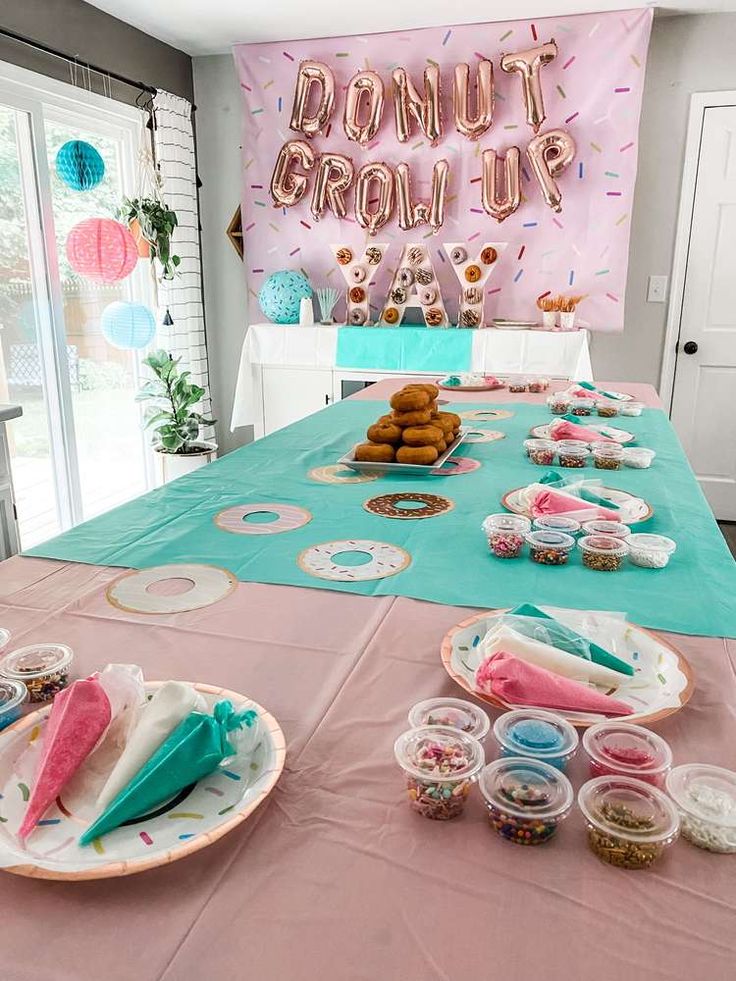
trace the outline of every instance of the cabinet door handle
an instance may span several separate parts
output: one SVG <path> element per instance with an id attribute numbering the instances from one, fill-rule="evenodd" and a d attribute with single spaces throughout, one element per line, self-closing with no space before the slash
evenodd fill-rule
<path id="1" fill-rule="evenodd" d="M 326 406 L 330 404 L 332 402 L 332 398 L 329 394 L 325 394 L 325 404 Z"/>

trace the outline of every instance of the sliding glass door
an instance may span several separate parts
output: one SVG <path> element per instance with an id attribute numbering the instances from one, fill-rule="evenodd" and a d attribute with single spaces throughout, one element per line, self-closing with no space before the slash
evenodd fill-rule
<path id="1" fill-rule="evenodd" d="M 113 217 L 124 195 L 136 194 L 137 154 L 141 123 L 139 111 L 8 66 L 0 66 L 0 401 L 20 403 L 24 416 L 9 424 L 11 458 L 21 545 L 26 548 L 145 491 L 153 482 L 152 460 L 142 433 L 140 407 L 134 400 L 143 352 L 113 348 L 100 333 L 100 317 L 106 305 L 117 300 L 135 300 L 153 306 L 153 289 L 148 262 L 142 260 L 131 276 L 115 284 L 102 284 L 79 277 L 68 263 L 65 245 L 70 228 L 87 217 Z M 56 174 L 55 161 L 59 148 L 70 139 L 86 140 L 96 148 L 105 161 L 105 178 L 96 188 L 81 192 L 70 189 Z"/>

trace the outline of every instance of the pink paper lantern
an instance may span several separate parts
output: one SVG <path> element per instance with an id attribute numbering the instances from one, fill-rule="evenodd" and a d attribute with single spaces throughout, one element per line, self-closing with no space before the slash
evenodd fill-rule
<path id="1" fill-rule="evenodd" d="M 71 266 L 78 274 L 92 280 L 108 283 L 117 282 L 130 274 L 135 266 L 138 258 L 136 243 L 129 229 L 120 223 L 111 219 L 101 218 L 89 218 L 74 226 L 69 233 L 66 244 L 67 256 Z"/>

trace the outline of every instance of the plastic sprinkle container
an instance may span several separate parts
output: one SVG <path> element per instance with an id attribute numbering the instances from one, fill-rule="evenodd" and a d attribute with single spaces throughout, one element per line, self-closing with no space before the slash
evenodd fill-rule
<path id="1" fill-rule="evenodd" d="M 538 465 L 548 466 L 553 465 L 557 452 L 557 443 L 553 440 L 538 438 L 531 438 L 524 441 L 524 447 L 531 462 Z"/>
<path id="2" fill-rule="evenodd" d="M 546 403 L 549 410 L 553 415 L 564 415 L 570 411 L 572 404 L 571 397 L 561 394 L 552 394 L 547 397 Z"/>
<path id="3" fill-rule="evenodd" d="M 528 384 L 528 390 L 530 393 L 537 394 L 542 393 L 548 390 L 550 383 L 549 378 L 540 376 L 529 379 Z"/>
<path id="4" fill-rule="evenodd" d="M 490 721 L 486 712 L 469 701 L 451 697 L 436 697 L 421 701 L 413 706 L 408 715 L 409 725 L 413 728 L 430 725 L 439 725 L 466 733 L 481 741 L 488 735 L 490 728 Z"/>
<path id="5" fill-rule="evenodd" d="M 613 418 L 619 415 L 619 407 L 615 402 L 603 401 L 599 401 L 596 406 L 597 416 L 604 418 Z"/>
<path id="6" fill-rule="evenodd" d="M 607 470 L 620 470 L 623 464 L 623 447 L 617 443 L 597 442 L 592 444 L 591 449 L 595 468 Z"/>
<path id="7" fill-rule="evenodd" d="M 438 726 L 424 726 L 408 730 L 397 739 L 394 748 L 396 759 L 406 775 L 408 801 L 411 808 L 422 816 L 436 820 L 450 820 L 463 813 L 468 796 L 485 762 L 483 747 L 477 739 L 454 728 Z"/>
<path id="8" fill-rule="evenodd" d="M 528 390 L 528 378 L 516 378 L 514 379 L 510 379 L 508 383 L 508 391 L 511 393 L 522 393 Z"/>
<path id="9" fill-rule="evenodd" d="M 573 800 L 573 791 L 569 780 L 558 770 L 544 762 L 516 757 L 510 757 L 491 762 L 481 773 L 479 785 L 487 808 L 490 825 L 505 840 L 522 845 L 539 845 L 551 839 L 555 834 L 560 824 L 570 813 Z"/>
<path id="10" fill-rule="evenodd" d="M 589 846 L 595 855 L 608 864 L 630 870 L 650 868 L 678 837 L 680 821 L 675 805 L 664 793 L 655 787 L 634 778 L 621 776 L 602 776 L 589 781 L 582 786 L 578 794 L 578 803 L 587 824 Z"/>
<path id="11" fill-rule="evenodd" d="M 620 415 L 624 416 L 635 417 L 641 416 L 644 406 L 643 402 L 635 401 L 622 401 L 620 405 Z"/>
<path id="12" fill-rule="evenodd" d="M 573 415 L 580 416 L 592 416 L 595 406 L 595 400 L 588 398 L 573 398 L 571 405 L 571 411 Z"/>
<path id="13" fill-rule="evenodd" d="M 578 544 L 582 553 L 582 562 L 585 567 L 595 571 L 618 571 L 622 568 L 625 557 L 628 551 L 628 545 L 622 539 L 607 535 L 588 535 L 579 540 Z"/>
<path id="14" fill-rule="evenodd" d="M 29 696 L 25 685 L 21 682 L 0 678 L 0 730 L 14 723 L 21 717 L 23 705 Z"/>
<path id="15" fill-rule="evenodd" d="M 567 468 L 584 468 L 589 454 L 588 446 L 584 441 L 576 440 L 562 440 L 557 442 L 559 466 Z"/>
<path id="16" fill-rule="evenodd" d="M 643 727 L 623 722 L 607 721 L 588 728 L 583 735 L 583 748 L 588 758 L 591 777 L 614 775 L 627 776 L 641 780 L 663 789 L 672 764 L 672 752 L 666 741 L 655 733 Z"/>
<path id="17" fill-rule="evenodd" d="M 582 525 L 583 532 L 587 535 L 601 535 L 624 539 L 628 538 L 631 532 L 629 526 L 618 521 L 602 519 L 598 519 L 585 522 Z"/>
<path id="18" fill-rule="evenodd" d="M 572 536 L 562 532 L 548 531 L 533 531 L 526 535 L 526 540 L 530 548 L 530 557 L 535 563 L 556 566 L 565 565 L 568 561 L 571 550 L 575 544 L 575 540 Z"/>
<path id="19" fill-rule="evenodd" d="M 682 836 L 698 847 L 717 853 L 736 853 L 736 772 L 724 768 L 703 764 L 686 764 L 674 768 L 667 776 L 666 784 L 668 793 L 675 803 L 680 816 Z"/>
<path id="20" fill-rule="evenodd" d="M 627 543 L 629 550 L 629 558 L 632 564 L 645 568 L 661 569 L 666 567 L 677 546 L 675 541 L 667 537 L 654 534 L 639 533 L 628 536 Z"/>
<path id="21" fill-rule="evenodd" d="M 656 455 L 655 451 L 641 447 L 628 447 L 624 449 L 623 460 L 624 466 L 637 469 L 645 469 L 650 467 Z"/>
<path id="22" fill-rule="evenodd" d="M 482 529 L 487 537 L 489 547 L 494 556 L 507 559 L 521 556 L 526 537 L 531 527 L 531 521 L 526 516 L 502 513 L 490 515 L 483 522 Z"/>
<path id="23" fill-rule="evenodd" d="M 577 520 L 561 515 L 550 515 L 541 517 L 534 519 L 532 526 L 533 530 L 537 531 L 555 531 L 564 533 L 573 536 L 579 532 L 581 528 L 580 524 Z"/>
<path id="24" fill-rule="evenodd" d="M 65 645 L 50 643 L 41 643 L 20 648 L 7 654 L 0 662 L 0 676 L 25 683 L 30 702 L 44 702 L 51 699 L 68 685 L 73 656 L 72 650 Z"/>
<path id="25" fill-rule="evenodd" d="M 564 772 L 568 763 L 577 751 L 579 739 L 575 728 L 565 719 L 551 712 L 533 709 L 521 709 L 507 712 L 500 716 L 494 724 L 493 731 L 494 737 L 499 745 L 502 757 L 528 757 L 545 763 Z"/>

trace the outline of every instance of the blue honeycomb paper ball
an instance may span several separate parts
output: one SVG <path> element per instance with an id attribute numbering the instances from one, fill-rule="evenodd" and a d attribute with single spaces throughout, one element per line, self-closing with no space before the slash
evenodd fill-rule
<path id="1" fill-rule="evenodd" d="M 109 344 L 121 350 L 140 349 L 147 347 L 154 338 L 156 330 L 155 318 L 150 310 L 142 304 L 118 301 L 110 304 L 103 310 L 100 323 L 102 333 Z"/>
<path id="2" fill-rule="evenodd" d="M 298 272 L 287 270 L 283 270 L 274 273 L 265 281 L 259 293 L 259 301 L 262 311 L 269 320 L 279 324 L 295 324 L 299 323 L 300 303 L 302 298 L 309 298 L 313 297 L 313 291 L 308 281 L 304 275 Z"/>
<path id="3" fill-rule="evenodd" d="M 63 144 L 56 155 L 56 167 L 57 173 L 61 180 L 74 190 L 82 191 L 89 190 L 97 186 L 103 179 L 105 172 L 105 165 L 103 159 L 97 150 L 87 142 L 78 140 L 72 140 Z"/>

